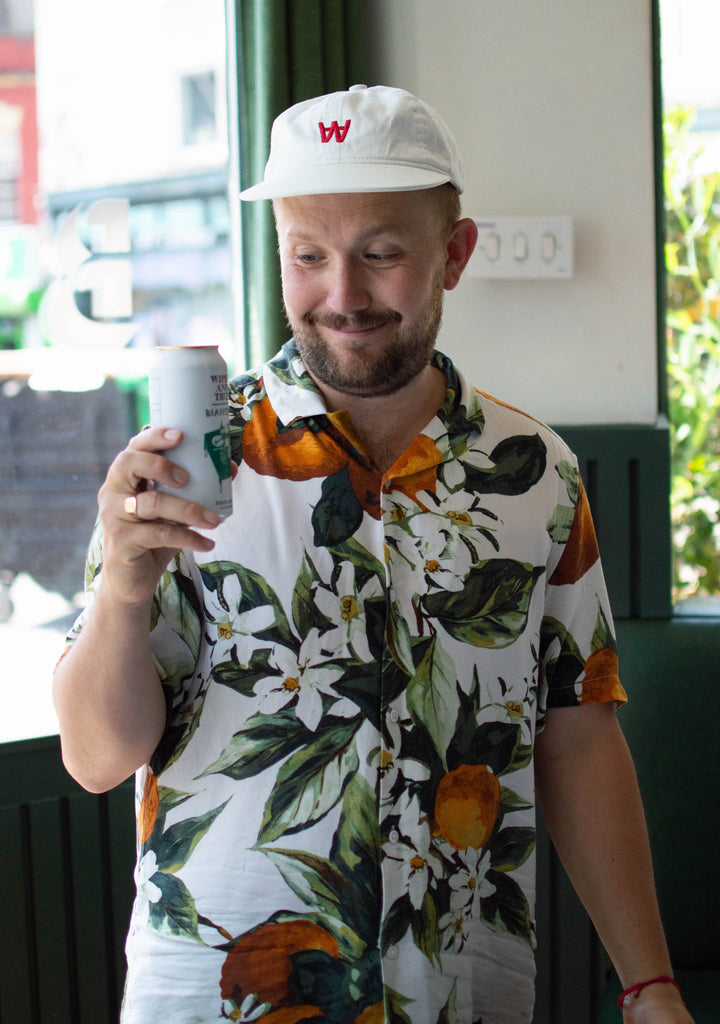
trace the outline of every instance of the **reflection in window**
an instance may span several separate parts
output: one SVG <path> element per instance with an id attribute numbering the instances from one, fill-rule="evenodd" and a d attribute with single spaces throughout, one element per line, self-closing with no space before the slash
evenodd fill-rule
<path id="1" fill-rule="evenodd" d="M 183 139 L 185 146 L 214 141 L 216 137 L 215 82 L 214 72 L 210 71 L 200 74 L 190 75 L 182 77 Z"/>
<path id="2" fill-rule="evenodd" d="M 0 742 L 54 731 L 49 680 L 67 628 L 81 605 L 84 552 L 96 513 L 96 493 L 112 457 L 146 418 L 145 374 L 151 347 L 161 344 L 218 344 L 229 363 L 233 363 L 233 315 L 228 196 L 225 0 L 43 0 L 0 0 L 0 479 L 0 648 L 2 652 Z M 98 337 L 114 325 L 131 338 L 122 348 L 65 347 L 44 314 L 50 289 L 60 279 L 70 283 L 65 293 Z M 104 246 L 93 216 L 105 200 L 124 200 L 129 251 Z M 57 239 L 60 226 L 72 223 L 70 254 L 59 278 Z M 113 275 L 126 274 L 129 265 L 128 309 L 113 303 Z"/>

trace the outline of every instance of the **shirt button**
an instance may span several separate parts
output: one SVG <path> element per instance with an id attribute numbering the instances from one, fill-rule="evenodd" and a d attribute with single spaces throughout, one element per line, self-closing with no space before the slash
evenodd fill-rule
<path id="1" fill-rule="evenodd" d="M 393 945 L 387 949 L 386 955 L 388 959 L 393 960 L 397 958 L 398 954 L 398 950 L 397 946 Z"/>
<path id="2" fill-rule="evenodd" d="M 396 829 L 392 829 L 389 833 L 388 839 L 392 843 L 396 843 L 399 841 L 400 837 L 399 833 Z"/>
<path id="3" fill-rule="evenodd" d="M 392 723 L 397 723 L 399 719 L 399 713 L 397 709 L 394 708 L 389 711 L 389 718 Z"/>

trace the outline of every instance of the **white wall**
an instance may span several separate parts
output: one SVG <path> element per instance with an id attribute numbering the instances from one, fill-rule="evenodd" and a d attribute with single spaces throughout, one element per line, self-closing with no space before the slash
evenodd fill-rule
<path id="1" fill-rule="evenodd" d="M 571 281 L 485 281 L 466 278 L 448 298 L 439 346 L 457 359 L 473 383 L 553 423 L 654 422 L 657 413 L 650 9 L 649 0 L 441 0 L 379 0 L 374 32 L 373 81 L 410 89 L 436 107 L 454 130 L 464 156 L 466 176 L 465 212 L 472 216 L 507 214 L 570 214 L 575 222 L 575 275 Z"/>

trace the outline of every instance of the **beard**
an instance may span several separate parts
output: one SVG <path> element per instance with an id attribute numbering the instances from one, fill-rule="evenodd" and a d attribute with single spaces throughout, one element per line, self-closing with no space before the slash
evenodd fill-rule
<path id="1" fill-rule="evenodd" d="M 410 322 L 406 322 L 402 315 L 392 310 L 365 312 L 350 316 L 335 313 L 307 314 L 298 322 L 289 321 L 298 351 L 308 371 L 317 382 L 344 394 L 362 398 L 387 396 L 395 393 L 407 385 L 425 369 L 432 358 L 441 321 L 443 304 L 443 284 L 439 279 L 425 310 Z M 372 328 L 386 323 L 392 327 L 391 337 L 382 343 L 349 338 L 344 342 L 339 356 L 335 344 L 328 342 L 318 328 L 360 330 Z"/>

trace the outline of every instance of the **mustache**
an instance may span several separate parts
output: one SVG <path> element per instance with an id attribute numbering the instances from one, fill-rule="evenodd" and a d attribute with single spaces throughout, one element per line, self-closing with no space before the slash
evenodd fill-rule
<path id="1" fill-rule="evenodd" d="M 403 315 L 393 310 L 387 310 L 380 313 L 362 312 L 349 316 L 337 313 L 307 314 L 304 319 L 308 325 L 324 327 L 335 330 L 364 330 L 374 328 L 391 322 L 400 323 Z"/>

